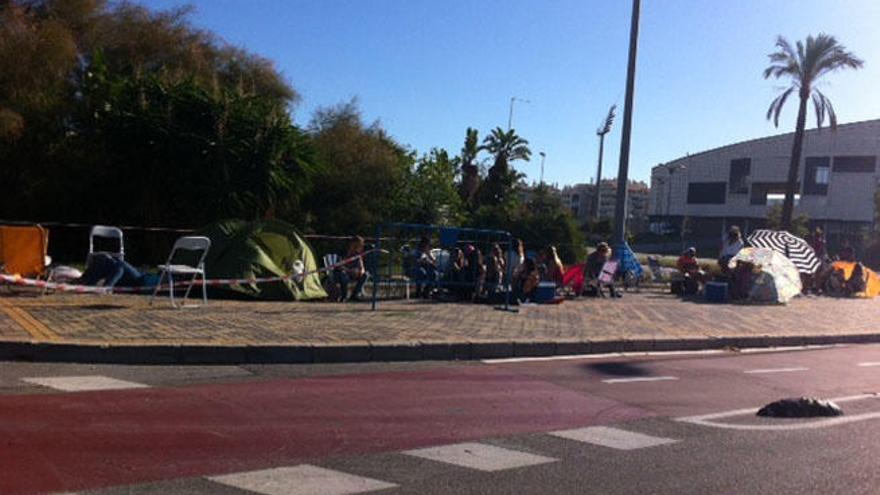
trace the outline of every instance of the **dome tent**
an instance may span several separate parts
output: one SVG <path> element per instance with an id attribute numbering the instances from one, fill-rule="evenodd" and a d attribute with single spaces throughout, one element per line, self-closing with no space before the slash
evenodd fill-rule
<path id="1" fill-rule="evenodd" d="M 244 297 L 266 300 L 308 300 L 326 298 L 327 294 L 323 289 L 317 272 L 318 266 L 312 248 L 293 226 L 278 220 L 264 220 L 251 222 L 240 220 L 224 220 L 201 229 L 198 233 L 211 239 L 212 244 L 205 262 L 207 277 L 215 279 L 238 279 L 285 276 L 290 274 L 295 261 L 300 261 L 308 275 L 298 281 L 290 280 L 256 284 L 245 284 L 222 287 L 216 290 L 222 295 Z"/>

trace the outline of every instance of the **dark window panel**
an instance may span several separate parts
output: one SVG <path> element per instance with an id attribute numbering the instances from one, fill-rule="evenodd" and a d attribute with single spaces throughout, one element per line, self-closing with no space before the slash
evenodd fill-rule
<path id="1" fill-rule="evenodd" d="M 831 161 L 830 157 L 806 157 L 805 164 L 803 192 L 804 195 L 816 195 L 825 196 L 828 192 L 828 185 L 830 173 L 830 165 Z"/>
<path id="2" fill-rule="evenodd" d="M 873 173 L 875 170 L 876 156 L 835 156 L 834 159 L 833 171 L 836 173 Z"/>
<path id="3" fill-rule="evenodd" d="M 750 204 L 755 205 L 767 205 L 767 198 L 768 194 L 785 194 L 786 184 L 783 182 L 775 182 L 769 183 L 753 183 L 751 189 Z M 796 192 L 799 188 L 799 184 L 796 189 Z"/>
<path id="4" fill-rule="evenodd" d="M 730 169 L 729 190 L 730 194 L 748 194 L 748 179 L 750 172 L 751 158 L 743 158 L 739 159 L 731 160 Z"/>
<path id="5" fill-rule="evenodd" d="M 693 182 L 688 184 L 688 191 L 687 200 L 688 204 L 724 204 L 726 201 L 726 188 L 727 184 L 724 182 Z"/>

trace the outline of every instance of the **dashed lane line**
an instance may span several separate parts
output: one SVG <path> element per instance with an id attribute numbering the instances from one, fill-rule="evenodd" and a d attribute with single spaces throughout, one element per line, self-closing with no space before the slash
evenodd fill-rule
<path id="1" fill-rule="evenodd" d="M 32 377 L 22 378 L 22 381 L 51 388 L 62 391 L 69 392 L 125 389 L 142 388 L 148 388 L 148 385 L 99 375 L 89 375 L 85 376 Z"/>
<path id="2" fill-rule="evenodd" d="M 263 495 L 345 495 L 362 493 L 396 487 L 397 485 L 383 481 L 354 475 L 338 471 L 310 465 L 299 465 L 208 477 L 208 480 Z"/>
<path id="3" fill-rule="evenodd" d="M 618 384 L 624 383 L 645 382 L 668 381 L 678 380 L 678 378 L 674 376 L 650 376 L 648 377 L 640 377 L 618 378 L 605 379 L 601 382 L 608 384 Z"/>
<path id="4" fill-rule="evenodd" d="M 862 367 L 871 367 L 880 366 L 880 362 L 861 362 L 863 363 L 858 363 L 857 366 Z"/>
<path id="5" fill-rule="evenodd" d="M 461 443 L 449 445 L 404 451 L 403 454 L 462 467 L 483 471 L 497 471 L 554 462 L 558 459 L 556 459 L 480 443 Z"/>
<path id="6" fill-rule="evenodd" d="M 566 439 L 622 450 L 631 450 L 657 446 L 679 442 L 675 439 L 653 436 L 610 427 L 594 426 L 589 427 L 551 432 L 550 435 Z"/>
<path id="7" fill-rule="evenodd" d="M 802 367 L 789 367 L 785 368 L 780 368 L 758 369 L 745 370 L 744 373 L 749 374 L 759 374 L 782 373 L 795 372 L 808 371 L 810 368 Z"/>

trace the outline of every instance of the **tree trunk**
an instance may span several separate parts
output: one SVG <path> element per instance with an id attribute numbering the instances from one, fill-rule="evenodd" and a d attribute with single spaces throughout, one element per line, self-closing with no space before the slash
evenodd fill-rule
<path id="1" fill-rule="evenodd" d="M 806 114 L 809 92 L 801 90 L 800 95 L 800 100 L 797 120 L 791 155 L 791 160 L 788 173 L 785 195 L 782 211 L 782 230 L 791 230 L 794 204 L 794 197 L 797 191 L 799 171 L 799 167 L 805 130 Z"/>

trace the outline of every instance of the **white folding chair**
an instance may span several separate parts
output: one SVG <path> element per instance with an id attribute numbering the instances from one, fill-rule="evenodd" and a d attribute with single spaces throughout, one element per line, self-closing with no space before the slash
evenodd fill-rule
<path id="1" fill-rule="evenodd" d="M 124 260 L 124 238 L 122 230 L 116 227 L 100 225 L 96 225 L 91 228 L 89 239 L 89 249 L 87 261 L 93 254 L 101 253 L 110 255 L 120 260 Z M 98 237 L 118 240 L 118 249 L 115 251 L 95 251 L 95 238 Z"/>
<path id="2" fill-rule="evenodd" d="M 179 238 L 175 243 L 165 264 L 158 266 L 160 273 L 160 278 L 154 290 L 150 300 L 151 305 L 162 284 L 163 280 L 167 277 L 169 284 L 169 293 L 172 306 L 176 308 L 197 307 L 201 305 L 187 305 L 186 302 L 192 288 L 196 284 L 196 280 L 201 277 L 202 298 L 203 304 L 207 303 L 205 268 L 204 261 L 211 244 L 210 238 L 205 237 L 191 236 Z M 190 283 L 187 288 L 181 304 L 175 303 L 174 288 L 174 275 L 190 276 Z M 177 251 L 202 252 L 195 264 L 172 264 Z"/>

